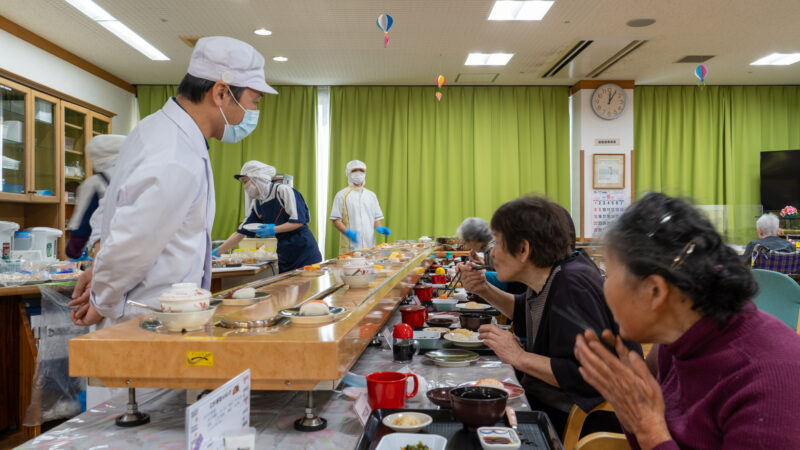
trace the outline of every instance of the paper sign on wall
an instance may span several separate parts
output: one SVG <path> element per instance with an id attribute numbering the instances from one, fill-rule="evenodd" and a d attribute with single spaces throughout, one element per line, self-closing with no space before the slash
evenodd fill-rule
<path id="1" fill-rule="evenodd" d="M 248 369 L 186 408 L 185 427 L 187 450 L 219 449 L 224 447 L 224 435 L 249 427 L 250 413 L 250 370 Z"/>

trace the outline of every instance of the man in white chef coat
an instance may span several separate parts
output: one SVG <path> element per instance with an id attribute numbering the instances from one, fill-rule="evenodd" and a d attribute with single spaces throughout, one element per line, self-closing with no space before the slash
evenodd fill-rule
<path id="1" fill-rule="evenodd" d="M 353 160 L 346 165 L 346 175 L 348 179 L 348 186 L 337 193 L 334 199 L 330 217 L 336 229 L 342 233 L 339 239 L 339 255 L 364 248 L 371 248 L 375 246 L 375 232 L 388 236 L 392 231 L 382 225 L 383 215 L 376 194 L 372 191 L 364 187 L 367 167 L 363 161 Z"/>
<path id="2" fill-rule="evenodd" d="M 190 282 L 208 289 L 211 281 L 211 232 L 215 211 L 215 197 L 207 140 L 212 137 L 224 142 L 238 142 L 255 129 L 258 121 L 258 103 L 264 93 L 277 94 L 265 81 L 263 56 L 248 44 L 229 37 L 207 37 L 199 40 L 194 48 L 186 75 L 179 86 L 177 98 L 168 99 L 162 109 L 143 119 L 130 134 L 121 148 L 116 170 L 104 198 L 99 251 L 92 269 L 91 290 L 88 303 L 73 301 L 78 307 L 71 315 L 77 325 L 91 325 L 102 321 L 101 327 L 131 318 L 146 312 L 129 306 L 125 301 L 133 300 L 159 308 L 157 296 L 173 283 Z"/>

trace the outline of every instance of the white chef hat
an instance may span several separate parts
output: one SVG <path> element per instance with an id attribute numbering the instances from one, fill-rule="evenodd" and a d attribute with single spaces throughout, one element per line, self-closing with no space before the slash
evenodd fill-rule
<path id="1" fill-rule="evenodd" d="M 108 135 L 99 135 L 92 138 L 86 148 L 87 153 L 91 160 L 94 168 L 98 171 L 104 171 L 112 167 L 114 162 L 118 156 L 121 147 L 127 136 L 110 134 Z"/>
<path id="2" fill-rule="evenodd" d="M 355 169 L 362 169 L 366 172 L 367 167 L 365 163 L 359 160 L 353 160 L 349 162 L 348 162 L 346 166 L 346 176 L 349 176 L 351 172 Z"/>
<path id="3" fill-rule="evenodd" d="M 255 160 L 252 160 L 245 163 L 242 167 L 240 174 L 234 175 L 237 180 L 244 176 L 247 176 L 251 178 L 261 178 L 270 181 L 276 176 L 276 170 L 274 167 Z"/>
<path id="4" fill-rule="evenodd" d="M 279 93 L 266 83 L 264 71 L 264 57 L 250 45 L 237 39 L 221 36 L 203 37 L 198 40 L 192 53 L 188 69 L 189 74 L 198 78 L 214 81 L 223 81 L 233 86 L 250 88 L 263 93 L 275 94 Z"/>

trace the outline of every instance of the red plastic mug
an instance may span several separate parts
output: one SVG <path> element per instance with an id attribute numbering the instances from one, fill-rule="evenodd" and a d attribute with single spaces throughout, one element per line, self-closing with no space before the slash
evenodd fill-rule
<path id="1" fill-rule="evenodd" d="M 421 302 L 427 302 L 432 300 L 433 296 L 433 288 L 429 286 L 427 287 L 415 287 L 415 294 Z"/>
<path id="2" fill-rule="evenodd" d="M 432 273 L 431 278 L 433 284 L 446 284 L 447 282 L 447 276 L 444 274 L 433 274 Z"/>
<path id="3" fill-rule="evenodd" d="M 406 398 L 414 397 L 418 391 L 418 380 L 416 375 L 410 373 L 388 372 L 376 372 L 366 376 L 368 395 L 368 403 L 372 409 L 388 408 L 393 409 L 397 409 L 404 408 Z M 414 384 L 413 392 L 407 395 L 407 378 L 413 378 Z"/>
<path id="4" fill-rule="evenodd" d="M 428 317 L 428 312 L 427 307 L 416 305 L 414 306 L 408 306 L 400 309 L 403 323 L 407 324 L 413 327 L 423 327 Z"/>

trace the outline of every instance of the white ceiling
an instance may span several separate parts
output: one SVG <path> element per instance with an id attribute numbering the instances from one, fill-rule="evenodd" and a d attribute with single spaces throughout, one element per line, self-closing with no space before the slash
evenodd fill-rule
<path id="1" fill-rule="evenodd" d="M 500 73 L 493 84 L 514 85 L 570 85 L 583 78 L 596 64 L 611 56 L 633 39 L 650 41 L 602 74 L 598 79 L 633 79 L 638 84 L 695 84 L 694 65 L 674 63 L 685 55 L 718 55 L 706 63 L 709 69 L 707 84 L 800 84 L 800 63 L 784 67 L 748 66 L 753 61 L 772 52 L 800 52 L 800 0 L 558 0 L 541 22 L 488 22 L 493 0 L 94 0 L 172 59 L 166 62 L 152 62 L 62 0 L 1 0 L 0 14 L 133 84 L 177 84 L 186 70 L 191 51 L 177 36 L 231 35 L 253 45 L 265 55 L 268 82 L 276 84 L 329 85 L 433 85 L 436 76 L 442 72 L 452 86 L 458 74 Z M 595 40 L 593 45 L 555 78 L 542 79 L 538 76 L 577 40 Z M 507 67 L 464 67 L 468 52 L 515 52 Z M 389 48 L 383 49 L 383 35 L 374 23 L 381 12 L 394 17 Z M 655 18 L 657 23 L 645 28 L 629 28 L 625 22 L 638 18 Z M 262 26 L 274 32 L 266 38 L 252 33 Z M 290 59 L 282 64 L 271 60 L 279 54 Z"/>

